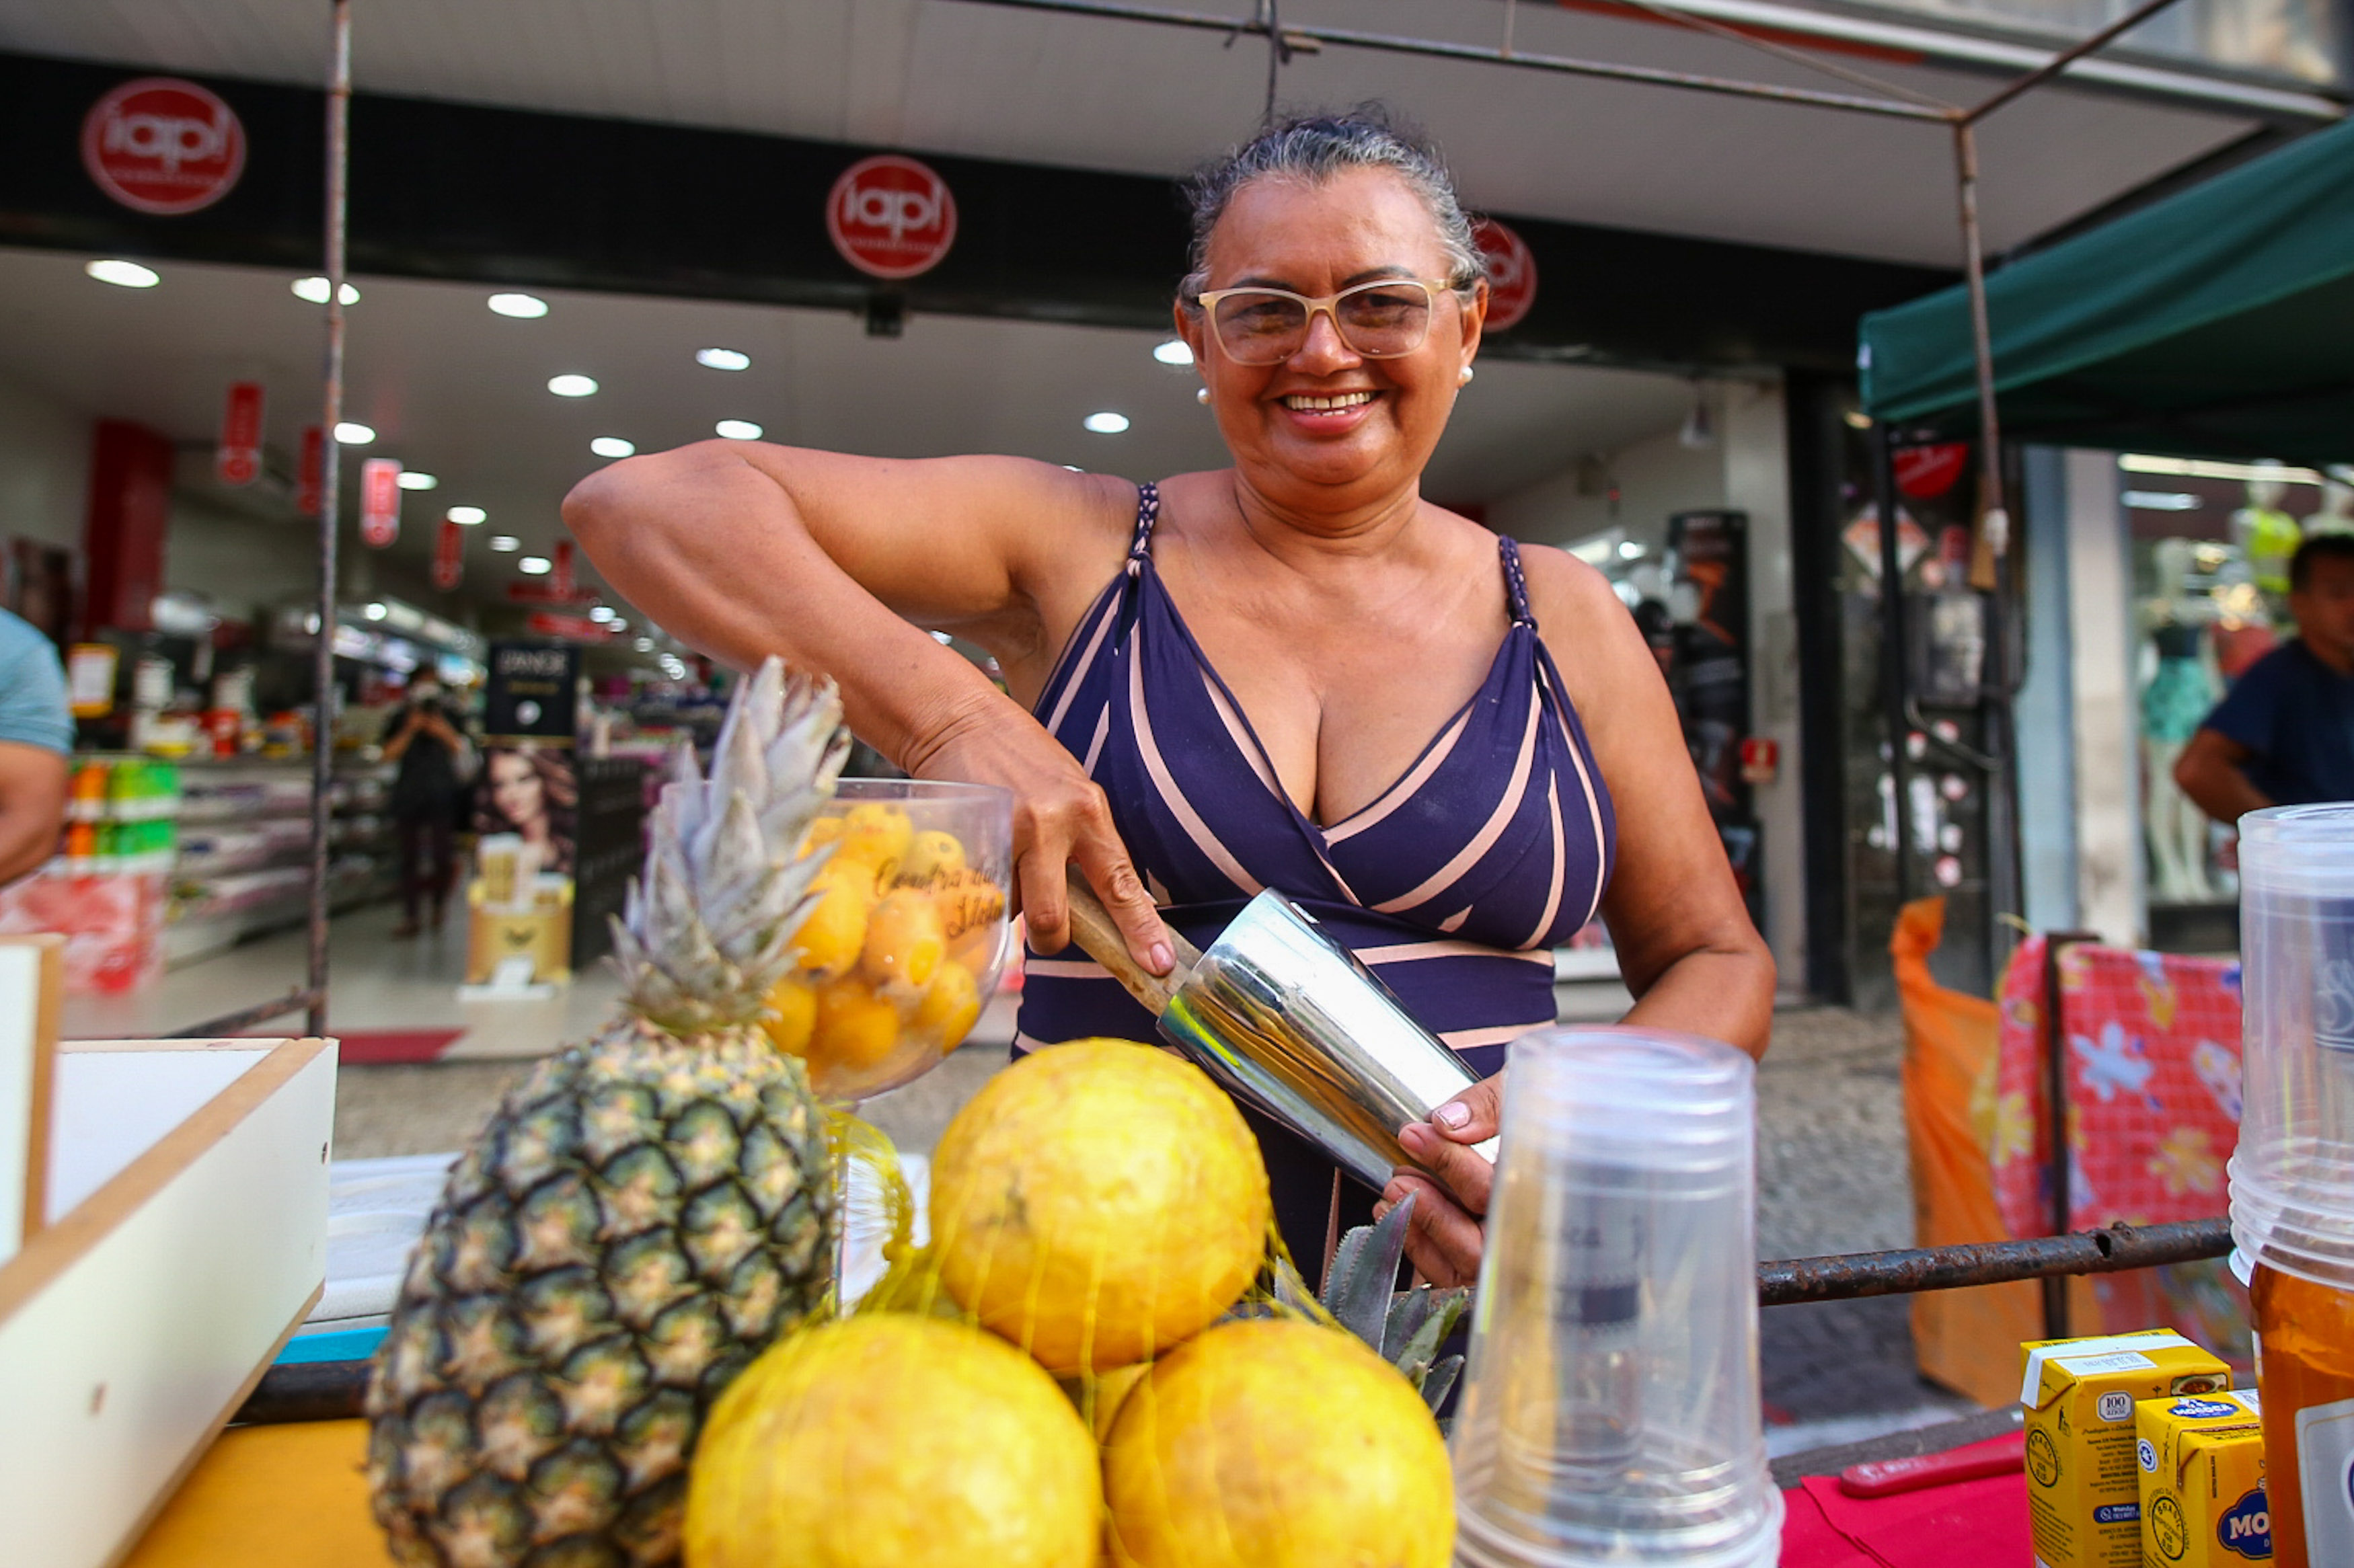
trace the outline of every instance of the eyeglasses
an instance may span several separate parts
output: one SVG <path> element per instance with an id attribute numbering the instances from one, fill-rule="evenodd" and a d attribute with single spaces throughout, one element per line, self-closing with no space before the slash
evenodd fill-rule
<path id="1" fill-rule="evenodd" d="M 1384 279 L 1359 284 L 1325 297 L 1312 298 L 1276 288 L 1252 287 L 1206 291 L 1197 296 L 1223 351 L 1238 365 L 1270 365 L 1289 358 L 1305 344 L 1315 314 L 1328 314 L 1343 344 L 1356 355 L 1368 358 L 1397 358 L 1420 349 L 1428 335 L 1436 294 L 1451 291 L 1447 279 Z"/>

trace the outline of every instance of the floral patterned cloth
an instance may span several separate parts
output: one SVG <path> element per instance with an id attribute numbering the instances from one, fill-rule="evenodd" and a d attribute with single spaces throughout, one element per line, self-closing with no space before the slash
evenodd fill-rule
<path id="1" fill-rule="evenodd" d="M 2225 1165 L 2236 1143 L 2241 1110 L 2241 969 L 2234 961 L 2074 944 L 2062 951 L 2058 966 L 2060 1033 L 2068 1058 L 2071 1231 L 2122 1222 L 2143 1225 L 2219 1217 L 2229 1209 Z M 2052 1232 L 2045 1075 L 2046 939 L 2039 935 L 2021 944 L 2007 967 L 1999 994 L 2001 1020 L 1992 1102 L 1982 1119 L 1999 1213 L 2012 1236 L 2038 1236 Z M 2244 1360 L 2247 1332 L 2245 1295 L 2219 1261 L 2097 1278 L 2107 1332 L 2167 1325 L 2232 1359 Z"/>

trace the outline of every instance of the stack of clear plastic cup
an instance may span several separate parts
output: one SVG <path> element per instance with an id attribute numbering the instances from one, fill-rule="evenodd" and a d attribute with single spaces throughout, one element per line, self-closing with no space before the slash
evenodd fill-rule
<path id="1" fill-rule="evenodd" d="M 2243 1258 L 2328 1287 L 2354 1290 L 2354 803 L 2270 808 L 2240 820 L 2243 1051 L 2239 1091 L 2243 1104 L 2239 1142 L 2231 1164 L 2231 1212 L 2234 1239 Z"/>
<path id="2" fill-rule="evenodd" d="M 1480 1568 L 1766 1568 L 1777 1562 L 1783 1503 L 1767 1470 L 1759 1390 L 1755 1258 L 1754 1065 L 1744 1054 L 1716 1042 L 1631 1028 L 1556 1028 L 1522 1036 L 1510 1050 L 1500 1162 L 1489 1212 L 1467 1380 L 1452 1439 L 1458 1500 L 1458 1563 Z"/>

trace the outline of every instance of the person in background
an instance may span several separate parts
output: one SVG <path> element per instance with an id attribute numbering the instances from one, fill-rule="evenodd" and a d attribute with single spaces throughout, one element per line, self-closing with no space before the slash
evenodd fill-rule
<path id="1" fill-rule="evenodd" d="M 2305 540 L 2290 562 L 2288 606 L 2298 633 L 2247 669 L 2193 735 L 2173 768 L 2175 782 L 2211 817 L 2229 824 L 2249 811 L 2271 806 L 2354 800 L 2354 534 L 2323 534 Z"/>
<path id="2" fill-rule="evenodd" d="M 382 756 L 399 766 L 388 803 L 395 827 L 403 919 L 393 934 L 405 938 L 419 933 L 419 892 L 429 895 L 432 923 L 437 928 L 443 921 L 454 872 L 454 821 L 463 786 L 460 761 L 466 745 L 441 703 L 439 686 L 428 679 L 412 683 L 407 703 L 391 716 Z"/>
<path id="3" fill-rule="evenodd" d="M 46 863 L 57 851 L 66 802 L 69 764 L 75 736 L 63 673 L 53 645 L 40 630 L 14 614 L 0 609 L 0 885 L 12 882 Z"/>

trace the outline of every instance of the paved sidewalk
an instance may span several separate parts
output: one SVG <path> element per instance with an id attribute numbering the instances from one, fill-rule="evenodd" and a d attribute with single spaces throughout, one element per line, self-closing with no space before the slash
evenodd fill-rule
<path id="1" fill-rule="evenodd" d="M 1758 1076 L 1759 1256 L 1772 1258 L 1877 1250 L 1912 1244 L 1912 1206 L 1901 1089 L 1902 1035 L 1896 1020 L 1824 1007 L 1783 1011 Z M 1906 1298 L 1769 1308 L 1761 1322 L 1765 1396 L 1776 1452 L 1864 1437 L 1974 1407 L 1922 1382 L 1914 1372 Z M 530 1069 L 528 1062 L 447 1061 L 420 1066 L 345 1066 L 338 1087 L 337 1152 L 341 1158 L 429 1152 L 461 1148 L 504 1089 Z M 869 1103 L 864 1111 L 906 1151 L 928 1154 L 951 1116 L 1004 1061 L 1008 1022 L 994 1010 L 981 1035 L 921 1081 Z"/>

